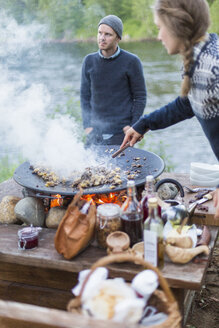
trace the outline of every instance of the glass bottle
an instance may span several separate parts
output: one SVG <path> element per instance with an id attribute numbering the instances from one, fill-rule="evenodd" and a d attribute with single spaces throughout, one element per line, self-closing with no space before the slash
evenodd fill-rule
<path id="1" fill-rule="evenodd" d="M 136 190 L 134 181 L 130 180 L 129 180 L 127 184 L 127 198 L 125 202 L 123 204 L 121 208 L 121 223 L 122 227 L 121 230 L 125 232 L 129 235 L 130 239 L 130 246 L 134 245 L 134 244 L 142 241 L 143 239 L 143 222 L 142 218 L 143 218 L 141 207 L 136 197 Z"/>
<path id="2" fill-rule="evenodd" d="M 142 192 L 141 206 L 143 214 L 143 223 L 147 218 L 149 213 L 148 208 L 148 199 L 156 196 L 155 187 L 155 181 L 153 175 L 148 175 L 147 177 L 146 175 L 145 187 L 143 193 Z M 158 205 L 158 213 L 161 217 L 161 207 L 162 206 Z"/>
<path id="3" fill-rule="evenodd" d="M 162 268 L 164 263 L 164 255 L 163 232 L 163 222 L 159 215 L 158 214 L 158 204 L 156 196 L 148 199 L 149 212 L 149 216 L 148 217 L 144 223 L 144 256 L 145 260 L 149 262 L 156 267 Z"/>

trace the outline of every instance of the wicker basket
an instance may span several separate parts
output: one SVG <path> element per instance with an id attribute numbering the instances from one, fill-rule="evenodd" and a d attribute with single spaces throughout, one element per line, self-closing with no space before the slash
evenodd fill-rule
<path id="1" fill-rule="evenodd" d="M 160 270 L 142 259 L 135 256 L 131 254 L 124 254 L 120 254 L 110 255 L 100 259 L 92 265 L 91 270 L 84 282 L 81 290 L 80 295 L 70 301 L 67 306 L 67 310 L 70 312 L 74 312 L 81 313 L 81 295 L 88 280 L 93 271 L 98 267 L 103 267 L 113 263 L 131 262 L 141 266 L 145 269 L 150 269 L 156 272 L 158 276 L 160 286 L 163 290 L 155 290 L 148 303 L 148 304 L 156 307 L 159 312 L 163 312 L 168 315 L 167 319 L 161 324 L 150 326 L 150 328 L 180 328 L 181 316 L 178 307 L 178 305 L 169 287 L 165 278 L 161 274 Z M 139 324 L 138 327 L 145 327 Z"/>

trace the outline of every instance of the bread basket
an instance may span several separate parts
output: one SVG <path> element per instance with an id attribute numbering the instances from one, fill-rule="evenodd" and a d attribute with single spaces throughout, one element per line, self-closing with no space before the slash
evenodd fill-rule
<path id="1" fill-rule="evenodd" d="M 91 266 L 91 270 L 84 281 L 79 296 L 75 297 L 74 299 L 70 300 L 67 306 L 67 311 L 75 313 L 81 313 L 81 296 L 88 280 L 92 274 L 95 269 L 99 267 L 105 267 L 113 263 L 119 263 L 130 262 L 143 267 L 143 269 L 148 269 L 153 270 L 157 274 L 160 286 L 161 289 L 156 289 L 149 300 L 148 304 L 156 307 L 159 312 L 163 312 L 167 314 L 167 319 L 163 322 L 161 324 L 150 326 L 150 328 L 180 328 L 181 316 L 180 311 L 179 313 L 178 305 L 168 285 L 166 279 L 162 275 L 159 269 L 153 266 L 149 263 L 142 259 L 131 254 L 124 254 L 119 254 L 109 255 L 105 257 L 101 258 L 97 261 Z M 146 327 L 140 324 L 137 324 L 136 327 Z"/>

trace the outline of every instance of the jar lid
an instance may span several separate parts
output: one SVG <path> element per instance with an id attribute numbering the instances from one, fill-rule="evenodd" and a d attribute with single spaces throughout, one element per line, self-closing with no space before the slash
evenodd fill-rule
<path id="1" fill-rule="evenodd" d="M 110 219 L 116 217 L 118 217 L 120 214 L 120 206 L 117 204 L 107 203 L 105 204 L 99 205 L 97 209 L 97 214 L 105 217 Z"/>
<path id="2" fill-rule="evenodd" d="M 30 226 L 32 227 L 25 227 L 21 229 L 18 230 L 18 234 L 17 232 L 19 238 L 31 238 L 37 236 L 42 229 L 43 228 L 38 227 L 34 227 Z"/>

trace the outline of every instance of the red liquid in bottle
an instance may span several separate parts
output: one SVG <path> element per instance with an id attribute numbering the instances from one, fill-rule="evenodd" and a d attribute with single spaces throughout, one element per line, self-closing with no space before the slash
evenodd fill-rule
<path id="1" fill-rule="evenodd" d="M 130 246 L 132 246 L 136 243 L 141 242 L 143 239 L 143 225 L 142 216 L 137 213 L 135 215 L 134 213 L 129 215 L 123 214 L 121 217 L 122 231 L 127 233 L 129 235 L 130 239 Z"/>
<path id="2" fill-rule="evenodd" d="M 154 196 L 150 196 L 146 195 L 141 201 L 141 206 L 143 214 L 143 223 L 146 220 L 149 214 L 148 201 L 149 198 Z M 161 218 L 161 206 L 158 205 L 157 210 L 158 210 L 158 214 Z"/>

